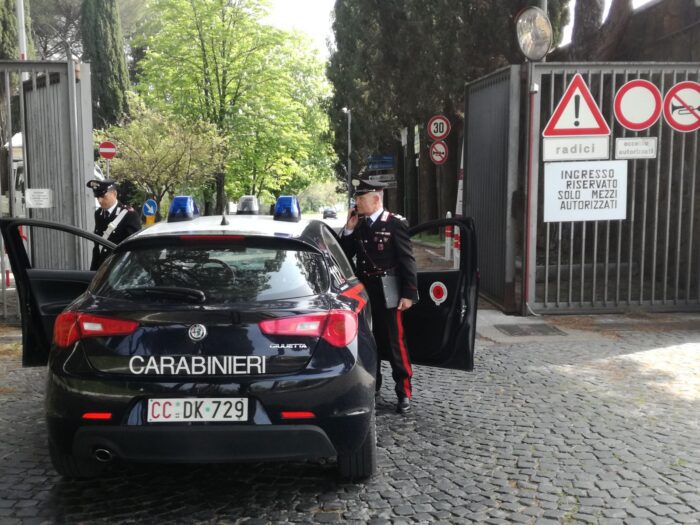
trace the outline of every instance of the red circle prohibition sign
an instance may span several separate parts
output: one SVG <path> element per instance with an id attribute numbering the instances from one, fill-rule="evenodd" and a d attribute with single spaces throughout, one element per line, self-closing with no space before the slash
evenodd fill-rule
<path id="1" fill-rule="evenodd" d="M 700 83 L 692 81 L 683 81 L 675 85 L 667 92 L 663 105 L 664 117 L 668 124 L 674 129 L 681 132 L 692 132 L 700 128 Z"/>
<path id="2" fill-rule="evenodd" d="M 624 127 L 633 131 L 642 131 L 653 125 L 659 119 L 662 109 L 662 97 L 658 88 L 651 82 L 641 79 L 635 79 L 624 84 L 618 91 L 615 97 L 614 104 L 615 115 L 619 123 Z M 649 103 L 653 104 L 651 109 Z"/>
<path id="3" fill-rule="evenodd" d="M 429 121 L 427 127 L 427 131 L 430 137 L 434 140 L 438 141 L 446 138 L 449 134 L 451 130 L 451 126 L 450 122 L 448 118 L 442 115 L 434 115 Z M 434 131 L 433 128 L 435 124 L 442 124 L 442 132 L 438 131 L 439 132 Z"/>
<path id="4" fill-rule="evenodd" d="M 431 160 L 437 165 L 445 164 L 448 156 L 448 148 L 446 143 L 442 141 L 438 141 L 431 144 L 429 152 Z"/>
<path id="5" fill-rule="evenodd" d="M 99 146 L 99 153 L 102 158 L 109 159 L 113 158 L 116 154 L 116 147 L 114 143 L 110 141 L 103 141 Z"/>

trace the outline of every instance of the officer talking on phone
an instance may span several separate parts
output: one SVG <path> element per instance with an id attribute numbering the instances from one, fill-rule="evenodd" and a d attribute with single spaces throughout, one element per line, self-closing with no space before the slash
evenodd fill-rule
<path id="1" fill-rule="evenodd" d="M 118 244 L 132 234 L 141 229 L 141 221 L 139 215 L 129 206 L 118 201 L 117 196 L 117 186 L 114 180 L 102 180 L 92 179 L 86 185 L 92 189 L 95 197 L 98 201 L 100 206 L 95 212 L 95 228 L 94 233 L 113 243 Z M 90 270 L 97 270 L 108 254 L 95 243 Z"/>
<path id="2" fill-rule="evenodd" d="M 366 288 L 370 298 L 374 336 L 377 343 L 380 358 L 390 361 L 398 401 L 396 408 L 397 412 L 403 414 L 410 410 L 412 368 L 405 341 L 402 314 L 418 300 L 416 265 L 407 225 L 403 218 L 383 209 L 383 183 L 361 180 L 354 193 L 356 207 L 349 212 L 341 240 L 341 244 L 348 258 L 356 257 L 357 275 Z M 379 360 L 376 385 L 378 391 L 382 380 Z"/>

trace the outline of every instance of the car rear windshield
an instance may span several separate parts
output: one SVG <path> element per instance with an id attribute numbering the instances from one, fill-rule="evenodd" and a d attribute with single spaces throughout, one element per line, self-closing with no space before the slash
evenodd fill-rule
<path id="1" fill-rule="evenodd" d="M 244 302 L 300 298 L 325 292 L 329 285 L 328 270 L 322 256 L 315 252 L 282 248 L 268 248 L 252 246 L 221 246 L 179 245 L 167 247 L 139 249 L 115 255 L 106 272 L 100 272 L 91 289 L 98 296 L 111 297 L 143 301 L 147 299 L 161 301 L 194 300 L 211 304 L 226 304 Z"/>

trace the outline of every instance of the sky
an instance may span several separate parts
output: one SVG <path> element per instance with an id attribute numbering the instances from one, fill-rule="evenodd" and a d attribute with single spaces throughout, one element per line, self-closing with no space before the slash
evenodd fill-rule
<path id="1" fill-rule="evenodd" d="M 332 39 L 331 14 L 335 0 L 272 0 L 270 12 L 267 21 L 270 25 L 287 30 L 297 30 L 307 34 L 311 40 L 315 48 L 319 50 L 320 56 L 325 59 L 329 56 L 326 43 L 327 39 Z M 571 36 L 572 22 L 564 29 L 563 44 L 570 41 Z M 632 0 L 635 8 L 657 0 Z M 612 0 L 605 0 L 605 12 L 606 17 Z M 571 0 L 570 9 L 573 18 L 574 7 L 577 0 Z"/>

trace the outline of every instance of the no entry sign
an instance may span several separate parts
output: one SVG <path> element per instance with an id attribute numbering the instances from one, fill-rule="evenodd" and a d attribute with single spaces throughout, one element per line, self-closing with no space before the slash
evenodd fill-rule
<path id="1" fill-rule="evenodd" d="M 99 146 L 99 153 L 102 158 L 108 159 L 112 159 L 116 154 L 116 147 L 114 143 L 110 141 L 103 141 Z"/>
<path id="2" fill-rule="evenodd" d="M 430 147 L 430 157 L 433 163 L 440 165 L 446 162 L 448 155 L 448 148 L 445 142 L 441 141 L 438 141 L 433 143 Z"/>
<path id="3" fill-rule="evenodd" d="M 700 128 L 700 83 L 691 81 L 684 81 L 675 85 L 667 92 L 663 105 L 664 117 L 667 123 L 674 129 L 681 132 L 692 132 Z"/>
<path id="4" fill-rule="evenodd" d="M 641 79 L 636 79 L 628 82 L 619 89 L 615 97 L 614 106 L 615 115 L 619 123 L 627 129 L 634 131 L 641 131 L 649 128 L 657 121 L 660 116 L 662 108 L 662 98 L 659 89 L 651 82 Z"/>

